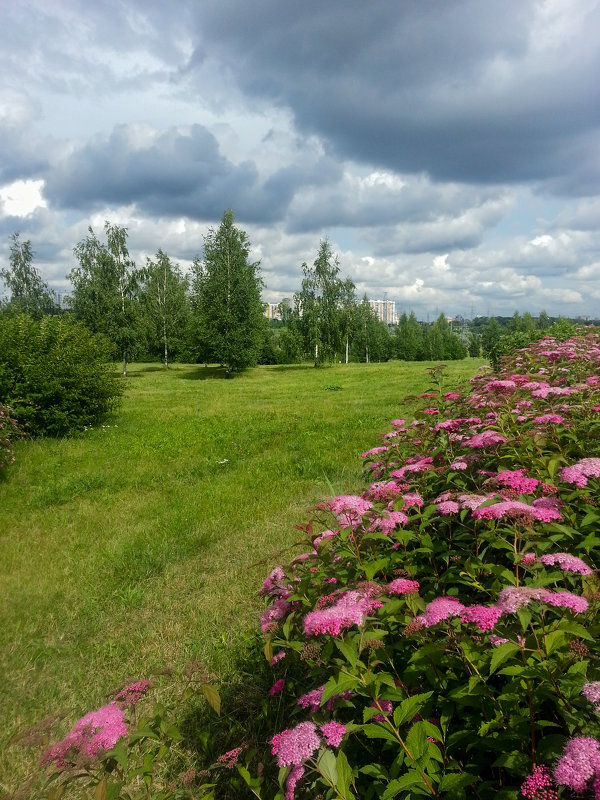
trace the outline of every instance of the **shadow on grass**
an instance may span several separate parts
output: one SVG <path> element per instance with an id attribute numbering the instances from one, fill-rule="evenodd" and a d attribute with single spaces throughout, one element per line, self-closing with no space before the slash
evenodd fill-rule
<path id="1" fill-rule="evenodd" d="M 181 373 L 178 377 L 185 380 L 205 380 L 226 379 L 225 367 L 210 366 L 206 367 L 200 365 L 192 371 L 188 371 Z M 237 373 L 231 373 L 231 379 L 235 377 Z"/>

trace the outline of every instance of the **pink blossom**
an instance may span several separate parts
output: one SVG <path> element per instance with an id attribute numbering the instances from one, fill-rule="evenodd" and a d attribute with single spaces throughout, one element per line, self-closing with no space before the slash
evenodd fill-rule
<path id="1" fill-rule="evenodd" d="M 318 688 L 314 689 L 298 698 L 297 703 L 301 708 L 306 709 L 310 708 L 312 714 L 319 710 L 321 703 L 321 699 L 324 688 L 324 684 Z"/>
<path id="2" fill-rule="evenodd" d="M 536 562 L 537 558 L 537 556 L 532 552 L 531 552 L 524 555 L 521 560 L 521 563 L 525 565 L 530 565 Z"/>
<path id="3" fill-rule="evenodd" d="M 405 419 L 396 419 L 391 421 L 391 425 L 395 427 L 400 427 L 404 425 L 405 423 Z"/>
<path id="4" fill-rule="evenodd" d="M 411 580 L 402 578 L 398 578 L 388 584 L 387 589 L 388 594 L 395 594 L 399 595 L 406 594 L 414 594 L 418 593 L 419 587 L 419 582 L 415 580 Z"/>
<path id="5" fill-rule="evenodd" d="M 275 654 L 271 660 L 270 665 L 273 666 L 280 661 L 286 656 L 286 651 L 282 650 Z"/>
<path id="6" fill-rule="evenodd" d="M 461 395 L 454 392 L 448 392 L 444 394 L 444 399 L 449 400 L 455 400 L 460 399 Z"/>
<path id="7" fill-rule="evenodd" d="M 416 507 L 420 508 L 423 504 L 423 499 L 419 492 L 408 492 L 404 494 L 403 493 L 402 498 L 406 507 Z"/>
<path id="8" fill-rule="evenodd" d="M 286 785 L 285 800 L 294 800 L 296 787 L 299 780 L 303 777 L 305 770 L 302 765 L 297 764 L 292 767 L 286 781 Z"/>
<path id="9" fill-rule="evenodd" d="M 565 418 L 557 414 L 546 414 L 534 418 L 534 422 L 537 424 L 560 424 L 564 422 Z"/>
<path id="10" fill-rule="evenodd" d="M 545 589 L 534 587 L 516 587 L 510 586 L 502 589 L 498 597 L 497 604 L 500 609 L 505 613 L 515 613 L 521 608 L 526 606 L 533 600 L 540 601 L 544 599 L 547 593 Z"/>
<path id="11" fill-rule="evenodd" d="M 464 460 L 459 458 L 453 461 L 450 465 L 450 470 L 461 471 L 467 469 L 468 463 Z"/>
<path id="12" fill-rule="evenodd" d="M 577 792 L 583 792 L 586 788 L 589 780 L 597 775 L 600 770 L 600 744 L 596 739 L 589 737 L 575 737 L 567 743 L 564 753 L 560 759 L 554 772 L 554 776 L 557 783 L 568 787 Z"/>
<path id="13" fill-rule="evenodd" d="M 269 575 L 265 580 L 259 593 L 261 595 L 271 594 L 281 589 L 285 583 L 285 574 L 281 566 L 278 566 L 273 569 Z"/>
<path id="14" fill-rule="evenodd" d="M 359 496 L 349 495 L 347 496 L 339 496 L 335 498 L 327 503 L 328 508 L 334 513 L 342 524 L 347 527 L 354 525 L 360 524 L 363 515 L 367 513 L 372 507 L 372 503 Z"/>
<path id="15" fill-rule="evenodd" d="M 518 501 L 507 500 L 487 506 L 474 509 L 472 513 L 474 518 L 479 519 L 486 519 L 488 520 L 495 519 L 522 517 L 546 522 L 563 519 L 560 513 L 555 507 L 541 507 L 541 508 Z"/>
<path id="16" fill-rule="evenodd" d="M 548 604 L 556 607 L 560 607 L 569 609 L 576 613 L 584 613 L 588 607 L 588 601 L 584 598 L 578 595 L 568 592 L 557 592 L 547 591 L 542 599 Z"/>
<path id="17" fill-rule="evenodd" d="M 437 504 L 437 507 L 440 514 L 444 515 L 448 515 L 460 512 L 460 505 L 455 501 L 450 500 L 446 500 Z"/>
<path id="18" fill-rule="evenodd" d="M 478 629 L 483 632 L 494 629 L 495 625 L 503 614 L 503 610 L 497 606 L 485 606 L 477 605 L 464 608 L 461 614 L 461 621 L 466 622 L 475 623 Z"/>
<path id="19" fill-rule="evenodd" d="M 281 693 L 284 687 L 284 679 L 278 679 L 269 690 L 269 696 L 274 696 Z"/>
<path id="20" fill-rule="evenodd" d="M 242 751 L 242 747 L 237 747 L 221 755 L 217 760 L 217 764 L 224 766 L 228 769 L 233 769 L 236 765 L 238 761 L 239 756 Z"/>
<path id="21" fill-rule="evenodd" d="M 490 643 L 494 646 L 498 646 L 505 643 L 509 641 L 509 639 L 497 636 L 498 635 L 493 634 L 490 638 Z"/>
<path id="22" fill-rule="evenodd" d="M 389 448 L 386 446 L 380 446 L 371 449 L 361 454 L 361 458 L 366 458 L 370 456 L 379 454 L 383 452 L 387 452 Z"/>
<path id="23" fill-rule="evenodd" d="M 580 488 L 587 485 L 587 479 L 591 477 L 600 478 L 600 458 L 584 458 L 572 466 L 564 468 L 561 472 L 561 476 L 564 481 L 568 483 L 574 483 Z"/>
<path id="24" fill-rule="evenodd" d="M 335 604 L 327 608 L 309 612 L 304 619 L 304 629 L 307 636 L 322 634 L 338 635 L 343 629 L 354 625 L 361 625 L 368 614 L 376 608 L 381 607 L 382 603 L 366 597 L 358 591 L 348 591 L 338 597 Z"/>
<path id="25" fill-rule="evenodd" d="M 435 599 L 426 606 L 425 613 L 415 619 L 424 626 L 428 628 L 452 616 L 458 616 L 464 611 L 465 607 L 457 598 L 449 596 L 442 596 Z"/>
<path id="26" fill-rule="evenodd" d="M 393 471 L 389 474 L 392 478 L 403 479 L 407 473 L 417 473 L 433 469 L 433 458 L 428 456 L 429 457 L 423 457 L 412 463 L 408 463 L 399 469 Z"/>
<path id="27" fill-rule="evenodd" d="M 509 393 L 517 388 L 516 383 L 512 380 L 493 380 L 484 385 L 483 391 L 494 391 L 502 393 Z"/>
<path id="28" fill-rule="evenodd" d="M 532 492 L 536 489 L 540 482 L 539 480 L 527 477 L 525 469 L 513 470 L 504 470 L 498 473 L 496 477 L 497 482 L 501 485 L 511 487 L 520 494 Z"/>
<path id="29" fill-rule="evenodd" d="M 586 698 L 590 702 L 594 705 L 596 713 L 600 713 L 600 681 L 585 683 L 582 688 L 582 693 Z"/>
<path id="30" fill-rule="evenodd" d="M 151 685 L 149 680 L 143 680 L 134 683 L 119 692 L 114 698 L 114 702 L 120 703 L 125 707 L 134 707 L 148 691 Z"/>
<path id="31" fill-rule="evenodd" d="M 261 629 L 263 633 L 272 629 L 278 621 L 285 617 L 290 610 L 290 605 L 286 599 L 279 598 L 270 606 L 265 610 L 261 616 Z"/>
<path id="32" fill-rule="evenodd" d="M 322 532 L 317 536 L 313 541 L 313 545 L 316 549 L 322 541 L 334 538 L 340 532 L 337 530 L 326 530 Z"/>
<path id="33" fill-rule="evenodd" d="M 331 721 L 321 726 L 320 729 L 326 741 L 327 745 L 335 747 L 339 746 L 346 732 L 346 726 L 343 724 L 335 721 Z"/>
<path id="34" fill-rule="evenodd" d="M 121 708 L 113 702 L 94 711 L 89 713 L 79 720 L 71 731 L 64 739 L 47 750 L 42 759 L 43 764 L 55 763 L 58 769 L 63 769 L 71 756 L 73 761 L 80 753 L 89 758 L 93 758 L 101 753 L 114 747 L 119 738 L 127 734 L 127 730 Z"/>
<path id="35" fill-rule="evenodd" d="M 589 575 L 594 572 L 581 558 L 565 553 L 553 553 L 540 556 L 537 561 L 545 565 L 551 565 L 558 564 L 562 570 L 577 573 L 583 575 Z"/>
<path id="36" fill-rule="evenodd" d="M 521 795 L 530 800 L 557 800 L 558 796 L 556 791 L 553 787 L 553 781 L 548 767 L 544 765 L 538 765 L 534 767 L 532 774 L 527 777 L 521 788 Z"/>
<path id="37" fill-rule="evenodd" d="M 372 524 L 370 530 L 380 530 L 385 534 L 390 534 L 394 529 L 407 523 L 408 519 L 407 515 L 400 511 L 390 511 L 375 519 Z"/>
<path id="38" fill-rule="evenodd" d="M 278 766 L 283 767 L 293 765 L 301 765 L 303 761 L 311 757 L 320 745 L 320 741 L 315 724 L 309 721 L 298 724 L 295 728 L 286 730 L 271 740 L 273 754 L 277 756 Z"/>
<path id="39" fill-rule="evenodd" d="M 463 441 L 462 446 L 473 449 L 493 446 L 507 441 L 506 437 L 503 436 L 495 431 L 487 430 L 479 434 L 477 434 L 471 438 Z"/>

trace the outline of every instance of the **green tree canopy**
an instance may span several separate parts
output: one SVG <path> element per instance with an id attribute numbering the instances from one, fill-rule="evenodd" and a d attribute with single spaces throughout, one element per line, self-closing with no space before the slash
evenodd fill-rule
<path id="1" fill-rule="evenodd" d="M 267 325 L 261 294 L 262 282 L 259 271 L 259 262 L 252 263 L 249 259 L 250 244 L 246 233 L 235 226 L 233 210 L 226 210 L 217 231 L 211 228 L 204 239 L 204 258 L 195 260 L 192 270 L 192 301 L 197 329 L 198 354 L 201 360 L 213 360 L 225 365 L 227 378 L 232 371 L 239 371 L 256 364 L 264 341 L 264 332 Z"/>
<path id="2" fill-rule="evenodd" d="M 173 264 L 166 253 L 159 249 L 154 260 L 148 259 L 141 276 L 142 282 L 140 297 L 146 321 L 150 350 L 154 353 L 161 353 L 164 365 L 168 370 L 169 354 L 180 349 L 187 332 L 189 317 L 189 304 L 187 296 L 188 280 L 182 273 L 178 264 Z"/>
<path id="3" fill-rule="evenodd" d="M 20 233 L 16 232 L 11 235 L 9 262 L 9 269 L 0 269 L 0 276 L 11 293 L 11 297 L 7 306 L 15 311 L 27 314 L 36 319 L 40 319 L 43 315 L 53 313 L 56 309 L 56 300 L 54 294 L 42 279 L 33 264 L 34 255 L 30 240 L 20 241 Z"/>
<path id="4" fill-rule="evenodd" d="M 106 221 L 104 226 L 107 239 L 106 243 L 100 242 L 90 225 L 88 236 L 74 247 L 74 252 L 79 264 L 68 276 L 74 287 L 71 299 L 71 307 L 76 317 L 84 323 L 92 333 L 103 333 L 112 343 L 116 352 L 123 358 L 123 377 L 126 377 L 127 363 L 139 340 L 139 304 L 136 292 L 140 275 L 129 255 L 127 244 L 127 229 Z"/>

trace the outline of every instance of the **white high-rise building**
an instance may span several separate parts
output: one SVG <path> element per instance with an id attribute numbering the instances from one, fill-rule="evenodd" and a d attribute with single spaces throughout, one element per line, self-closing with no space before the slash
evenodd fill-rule
<path id="1" fill-rule="evenodd" d="M 265 316 L 269 319 L 274 319 L 281 320 L 281 312 L 279 304 L 271 303 L 265 303 Z"/>
<path id="2" fill-rule="evenodd" d="M 370 300 L 369 304 L 371 308 L 375 313 L 379 320 L 389 325 L 393 325 L 397 324 L 396 306 L 395 301 L 389 300 Z"/>

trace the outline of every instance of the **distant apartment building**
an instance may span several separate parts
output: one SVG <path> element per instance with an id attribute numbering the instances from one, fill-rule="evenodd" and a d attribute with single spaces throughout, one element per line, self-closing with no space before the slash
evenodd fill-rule
<path id="1" fill-rule="evenodd" d="M 281 312 L 279 304 L 269 303 L 265 303 L 265 315 L 269 320 L 273 319 L 280 320 L 282 319 Z"/>
<path id="2" fill-rule="evenodd" d="M 396 306 L 395 301 L 389 300 L 370 300 L 369 304 L 371 308 L 375 313 L 379 320 L 389 325 L 393 325 L 397 324 Z"/>

